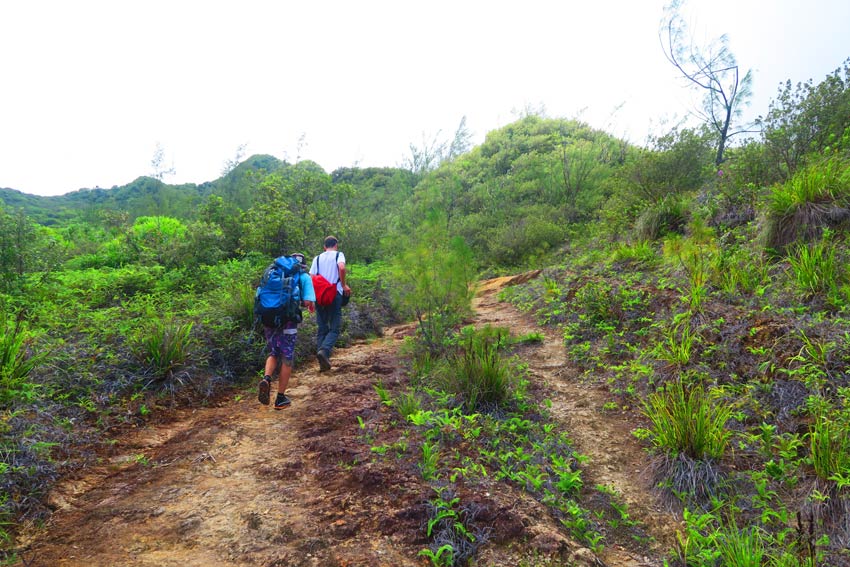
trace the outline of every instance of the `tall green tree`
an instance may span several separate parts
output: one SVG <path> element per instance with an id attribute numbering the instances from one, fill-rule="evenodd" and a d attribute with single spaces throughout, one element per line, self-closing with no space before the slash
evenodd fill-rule
<path id="1" fill-rule="evenodd" d="M 396 300 L 403 311 L 417 319 L 422 339 L 431 351 L 437 353 L 442 347 L 443 341 L 452 327 L 461 321 L 470 311 L 476 272 L 471 251 L 462 239 L 457 237 L 451 238 L 444 229 L 445 221 L 443 212 L 431 209 L 416 234 L 412 235 L 394 262 L 394 272 Z"/>
<path id="2" fill-rule="evenodd" d="M 360 262 L 370 262 L 384 258 L 395 252 L 392 244 L 388 244 L 388 249 L 384 250 L 384 239 L 387 234 L 397 232 L 403 209 L 410 200 L 418 177 L 411 172 L 400 168 L 340 168 L 331 173 L 333 184 L 345 184 L 349 186 L 348 196 L 344 203 L 344 208 L 348 220 L 344 245 L 346 255 Z"/>
<path id="3" fill-rule="evenodd" d="M 602 197 L 602 186 L 615 168 L 623 164 L 627 147 L 627 143 L 588 130 L 584 135 L 562 140 L 560 144 L 559 167 L 563 183 L 562 198 L 560 202 L 564 212 L 564 218 L 569 221 L 576 221 L 589 218 L 593 209 Z"/>
<path id="4" fill-rule="evenodd" d="M 640 152 L 636 158 L 627 165 L 625 172 L 634 196 L 653 204 L 659 203 L 667 198 L 698 189 L 710 175 L 711 155 L 710 137 L 705 131 L 675 128 L 668 133 L 650 139 L 650 147 Z"/>
<path id="5" fill-rule="evenodd" d="M 239 248 L 239 243 L 242 233 L 242 225 L 239 221 L 241 212 L 233 201 L 226 201 L 218 195 L 209 195 L 199 208 L 198 213 L 198 219 L 203 223 L 216 227 L 222 236 L 220 245 L 222 254 L 227 258 L 232 258 L 237 255 Z"/>
<path id="6" fill-rule="evenodd" d="M 819 156 L 826 151 L 850 152 L 850 59 L 846 59 L 842 66 L 826 77 L 821 83 L 814 85 L 811 79 L 792 87 L 790 80 L 780 87 L 777 98 L 771 102 L 767 115 L 759 120 L 768 157 L 778 169 L 783 182 L 793 176 L 800 167 L 806 164 L 806 157 L 811 154 Z"/>
<path id="7" fill-rule="evenodd" d="M 329 234 L 335 234 L 343 243 L 347 230 L 348 216 L 344 209 L 344 204 L 351 191 L 351 186 L 345 183 L 333 183 L 331 177 L 316 162 L 304 161 L 291 167 L 268 174 L 259 184 L 254 205 L 243 215 L 243 251 L 257 251 L 272 256 L 295 251 L 301 251 L 308 254 L 312 251 L 320 251 L 322 240 Z"/>
<path id="8" fill-rule="evenodd" d="M 180 221 L 174 218 L 163 216 L 147 216 L 137 218 L 128 236 L 127 242 L 138 261 L 144 264 L 156 264 L 166 266 L 174 266 L 176 262 L 176 253 L 186 235 L 186 226 Z"/>
<path id="9" fill-rule="evenodd" d="M 8 213 L 0 206 L 0 278 L 7 289 L 21 276 L 29 270 L 32 260 L 37 250 L 37 233 L 34 225 L 22 211 L 12 214 Z"/>

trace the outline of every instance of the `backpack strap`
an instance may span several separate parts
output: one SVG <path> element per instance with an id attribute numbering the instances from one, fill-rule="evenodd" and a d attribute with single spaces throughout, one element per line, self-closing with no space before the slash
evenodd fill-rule
<path id="1" fill-rule="evenodd" d="M 339 251 L 337 251 L 336 254 L 335 258 L 335 262 L 338 264 Z M 321 274 L 321 273 L 319 269 L 319 263 L 317 260 L 317 272 L 320 276 Z M 340 280 L 339 276 L 336 282 L 334 282 L 334 285 L 338 284 Z"/>
<path id="2" fill-rule="evenodd" d="M 335 258 L 335 264 L 337 265 L 338 271 L 338 276 L 336 284 L 338 284 L 340 280 L 339 275 L 338 261 L 339 255 L 339 251 L 337 251 Z"/>

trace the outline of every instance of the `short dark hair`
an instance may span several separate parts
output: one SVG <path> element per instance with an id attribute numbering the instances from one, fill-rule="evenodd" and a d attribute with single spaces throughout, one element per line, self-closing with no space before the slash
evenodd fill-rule
<path id="1" fill-rule="evenodd" d="M 333 236 L 329 236 L 325 238 L 324 243 L 324 247 L 327 248 L 331 248 L 337 245 L 339 240 L 335 237 Z"/>

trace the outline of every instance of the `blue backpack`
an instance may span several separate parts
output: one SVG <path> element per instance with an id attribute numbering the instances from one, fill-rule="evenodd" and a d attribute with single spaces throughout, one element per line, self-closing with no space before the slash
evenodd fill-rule
<path id="1" fill-rule="evenodd" d="M 291 256 L 280 256 L 265 270 L 255 295 L 254 313 L 262 321 L 263 325 L 271 327 L 279 327 L 288 322 L 300 323 L 302 319 L 301 304 L 301 288 L 300 284 L 301 266 L 298 260 Z"/>

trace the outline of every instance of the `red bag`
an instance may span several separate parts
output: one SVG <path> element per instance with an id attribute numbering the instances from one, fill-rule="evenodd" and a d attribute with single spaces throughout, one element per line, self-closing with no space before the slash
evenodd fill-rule
<path id="1" fill-rule="evenodd" d="M 328 281 L 325 277 L 319 274 L 311 275 L 311 276 L 316 298 L 316 303 L 321 306 L 328 306 L 332 304 L 337 294 L 337 285 Z"/>

